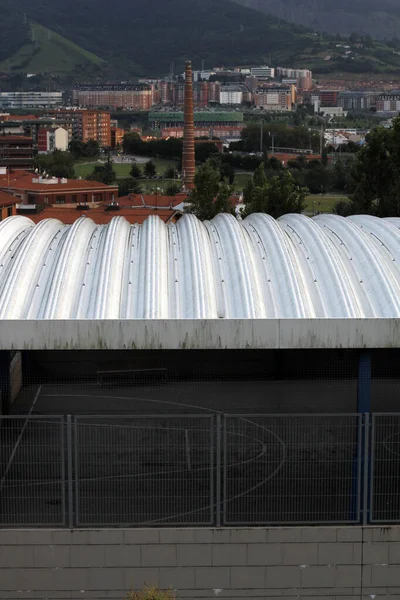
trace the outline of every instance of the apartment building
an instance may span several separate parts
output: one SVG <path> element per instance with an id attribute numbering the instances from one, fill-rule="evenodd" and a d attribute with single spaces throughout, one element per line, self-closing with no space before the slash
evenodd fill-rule
<path id="1" fill-rule="evenodd" d="M 78 109 L 60 109 L 55 111 L 49 111 L 48 115 L 64 123 L 63 127 L 68 131 L 70 139 L 76 139 L 85 142 L 91 139 L 98 141 L 101 147 L 111 147 L 111 134 L 110 113 L 100 110 Z"/>
<path id="2" fill-rule="evenodd" d="M 0 109 L 17 109 L 40 108 L 54 108 L 63 105 L 63 92 L 59 91 L 52 92 L 44 91 L 34 91 L 24 92 L 17 91 L 13 92 L 0 92 Z"/>
<path id="3" fill-rule="evenodd" d="M 73 101 L 75 106 L 90 108 L 120 108 L 141 111 L 149 111 L 155 102 L 154 85 L 129 85 L 120 84 L 122 85 L 86 85 L 73 90 Z"/>
<path id="4" fill-rule="evenodd" d="M 380 94 L 377 98 L 376 104 L 376 108 L 378 113 L 400 113 L 400 92 L 394 92 L 392 93 L 386 93 Z"/>
<path id="5" fill-rule="evenodd" d="M 251 76 L 254 76 L 260 78 L 274 78 L 275 76 L 275 69 L 271 67 L 265 66 L 261 66 L 259 67 L 255 67 L 251 68 L 251 73 L 250 71 Z"/>
<path id="6" fill-rule="evenodd" d="M 343 91 L 338 94 L 337 101 L 337 105 L 345 110 L 360 110 L 358 111 L 369 110 L 376 105 L 377 94 L 373 92 L 367 91 Z"/>
<path id="7" fill-rule="evenodd" d="M 34 151 L 34 147 L 33 138 L 21 135 L 2 135 L 0 138 L 0 167 L 11 169 L 15 171 L 28 170 L 33 169 Z"/>
<path id="8" fill-rule="evenodd" d="M 305 69 L 297 69 L 277 67 L 277 75 L 284 79 L 293 79 L 298 88 L 302 90 L 308 90 L 312 89 L 312 71 Z"/>
<path id="9" fill-rule="evenodd" d="M 292 110 L 292 89 L 289 87 L 263 87 L 256 90 L 253 95 L 255 106 L 262 108 L 268 111 L 274 111 L 278 112 L 287 111 L 287 112 Z"/>
<path id="10" fill-rule="evenodd" d="M 219 103 L 225 105 L 238 105 L 242 104 L 243 100 L 243 89 L 241 86 L 227 85 L 221 85 L 220 90 L 220 96 Z"/>

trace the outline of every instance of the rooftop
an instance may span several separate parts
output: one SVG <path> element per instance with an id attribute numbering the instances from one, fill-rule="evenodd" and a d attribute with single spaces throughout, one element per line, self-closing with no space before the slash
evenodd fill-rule
<path id="1" fill-rule="evenodd" d="M 34 173 L 29 173 L 25 171 L 19 175 L 14 173 L 10 175 L 0 175 L 0 188 L 16 190 L 22 190 L 51 193 L 52 192 L 83 190 L 94 191 L 100 190 L 101 191 L 109 190 L 116 193 L 118 186 L 110 186 L 95 181 L 57 178 L 44 178 Z"/>
<path id="2" fill-rule="evenodd" d="M 107 214 L 107 225 L 83 216 L 70 225 L 53 218 L 45 219 L 35 226 L 33 220 L 22 216 L 12 217 L 0 223 L 0 322 L 5 319 L 164 319 L 238 320 L 236 328 L 242 320 L 274 320 L 297 319 L 309 322 L 330 319 L 357 321 L 367 319 L 400 319 L 400 218 L 384 219 L 361 215 L 347 218 L 331 215 L 320 215 L 312 219 L 302 215 L 286 215 L 276 220 L 265 214 L 254 214 L 239 222 L 231 215 L 219 215 L 212 221 L 202 223 L 191 215 L 185 215 L 176 223 L 166 223 L 157 216 L 150 216 L 140 224 L 131 225 L 123 215 L 131 209 L 124 208 L 118 216 Z M 331 338 L 325 342 L 330 344 L 337 333 L 331 328 Z"/>

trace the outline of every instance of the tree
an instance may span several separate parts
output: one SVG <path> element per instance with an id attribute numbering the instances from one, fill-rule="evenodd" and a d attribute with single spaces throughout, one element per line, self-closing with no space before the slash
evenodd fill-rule
<path id="1" fill-rule="evenodd" d="M 100 154 L 100 146 L 97 140 L 90 139 L 86 143 L 78 140 L 72 140 L 69 145 L 69 149 L 70 151 L 76 159 L 81 158 L 98 158 Z"/>
<path id="2" fill-rule="evenodd" d="M 300 213 L 304 210 L 305 199 L 308 193 L 308 189 L 297 185 L 293 177 L 289 171 L 285 170 L 282 174 L 276 175 L 269 179 L 261 186 L 255 185 L 255 181 L 252 185 L 247 185 L 244 196 L 245 206 L 242 212 L 243 217 L 256 212 L 266 213 L 276 218 L 284 214 L 293 213 Z"/>
<path id="3" fill-rule="evenodd" d="M 266 185 L 267 179 L 265 173 L 265 171 L 264 164 L 260 164 L 258 168 L 256 170 L 253 175 L 253 183 L 255 187 L 263 187 Z"/>
<path id="4" fill-rule="evenodd" d="M 133 163 L 131 168 L 130 171 L 130 177 L 133 178 L 138 179 L 142 177 L 143 175 L 141 170 L 139 166 L 135 163 Z"/>
<path id="5" fill-rule="evenodd" d="M 350 207 L 346 207 L 354 214 L 372 214 L 380 217 L 395 216 L 400 216 L 400 116 L 393 121 L 393 126 L 390 130 L 380 127 L 373 130 L 367 137 L 367 144 L 359 150 L 354 159 L 350 170 L 351 178 L 349 185 L 350 191 Z M 344 209 L 340 206 L 336 206 L 337 211 Z"/>
<path id="6" fill-rule="evenodd" d="M 41 173 L 45 172 L 52 176 L 62 178 L 74 178 L 76 177 L 74 169 L 74 160 L 72 154 L 69 152 L 63 152 L 59 150 L 55 150 L 52 154 L 35 156 L 34 165 Z"/>
<path id="7" fill-rule="evenodd" d="M 164 176 L 165 179 L 175 179 L 176 175 L 176 171 L 174 167 L 172 166 L 168 166 L 165 171 Z"/>
<path id="8" fill-rule="evenodd" d="M 324 167 L 327 167 L 328 165 L 329 160 L 328 157 L 328 152 L 326 148 L 324 147 L 322 151 L 321 160 L 321 162 Z"/>
<path id="9" fill-rule="evenodd" d="M 139 182 L 135 178 L 129 177 L 131 178 L 126 178 L 120 181 L 118 185 L 118 196 L 120 197 L 128 195 L 131 193 L 138 194 L 142 194 L 142 189 Z"/>
<path id="10" fill-rule="evenodd" d="M 226 181 L 220 182 L 220 171 L 209 161 L 199 167 L 196 173 L 194 182 L 195 188 L 187 200 L 187 207 L 184 212 L 194 214 L 202 221 L 211 219 L 220 213 L 227 213 L 234 214 L 235 212 L 230 200 L 233 190 Z"/>
<path id="11" fill-rule="evenodd" d="M 174 196 L 180 192 L 181 190 L 181 185 L 177 183 L 172 183 L 172 182 L 168 184 L 166 188 L 165 193 L 168 196 Z"/>
<path id="12" fill-rule="evenodd" d="M 144 168 L 144 173 L 147 178 L 154 178 L 156 174 L 156 167 L 154 163 L 150 160 L 151 161 L 146 162 Z"/>
<path id="13" fill-rule="evenodd" d="M 111 185 L 116 179 L 116 174 L 112 166 L 112 162 L 108 162 L 103 165 L 96 165 L 93 170 L 92 173 L 87 176 L 87 180 L 93 180 L 107 185 Z"/>

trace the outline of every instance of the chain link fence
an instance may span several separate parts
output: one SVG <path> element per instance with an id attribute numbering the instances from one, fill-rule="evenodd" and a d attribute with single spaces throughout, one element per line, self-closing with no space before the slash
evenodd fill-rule
<path id="1" fill-rule="evenodd" d="M 32 415 L 0 417 L 0 527 L 49 526 L 87 527 L 126 526 L 231 526 L 375 522 L 386 523 L 400 522 L 400 414 L 375 414 L 370 422 L 357 414 L 257 415 L 113 415 L 46 416 Z"/>
<path id="2" fill-rule="evenodd" d="M 378 523 L 387 523 L 400 522 L 400 414 L 374 414 L 372 418 L 371 445 L 371 462 L 370 475 L 371 479 L 370 492 L 370 521 Z"/>
<path id="3" fill-rule="evenodd" d="M 60 526 L 65 524 L 66 507 L 65 502 L 67 482 L 65 475 L 66 448 L 64 434 L 64 418 L 59 416 L 33 416 L 0 416 L 0 524 L 4 526 Z"/>

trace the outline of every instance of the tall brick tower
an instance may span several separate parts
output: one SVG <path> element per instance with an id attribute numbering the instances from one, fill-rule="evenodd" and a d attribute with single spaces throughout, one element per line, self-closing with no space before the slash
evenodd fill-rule
<path id="1" fill-rule="evenodd" d="M 194 189 L 195 161 L 194 125 L 193 85 L 192 70 L 191 62 L 186 60 L 185 67 L 185 91 L 184 114 L 184 127 L 183 148 L 182 165 L 183 183 L 186 190 Z"/>

